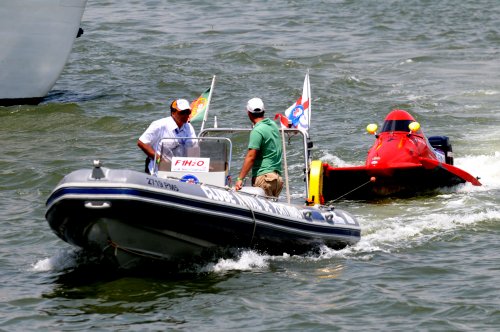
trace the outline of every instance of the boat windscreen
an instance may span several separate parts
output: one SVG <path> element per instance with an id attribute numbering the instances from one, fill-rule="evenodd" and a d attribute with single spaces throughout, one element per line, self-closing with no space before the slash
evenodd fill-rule
<path id="1" fill-rule="evenodd" d="M 211 137 L 207 138 L 185 138 L 186 143 L 183 144 L 178 138 L 165 138 L 160 142 L 161 146 L 161 156 L 160 163 L 158 166 L 158 171 L 171 171 L 171 162 L 173 157 L 190 158 L 205 158 L 209 160 L 210 168 L 210 172 L 214 172 L 229 171 L 229 167 L 231 159 L 231 141 L 226 138 L 220 138 Z"/>
<path id="2" fill-rule="evenodd" d="M 401 131 L 408 132 L 409 130 L 409 124 L 413 122 L 415 120 L 386 120 L 383 125 L 381 132 L 388 132 Z"/>

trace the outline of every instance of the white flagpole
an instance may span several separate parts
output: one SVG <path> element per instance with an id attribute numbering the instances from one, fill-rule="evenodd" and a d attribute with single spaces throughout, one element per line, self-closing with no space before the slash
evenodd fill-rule
<path id="1" fill-rule="evenodd" d="M 310 83 L 309 74 L 309 68 L 307 71 L 307 87 L 309 102 L 309 106 L 308 123 L 308 131 L 311 125 L 312 107 L 312 100 Z"/>
<path id="2" fill-rule="evenodd" d="M 200 128 L 200 132 L 202 132 L 204 128 L 205 123 L 207 119 L 210 105 L 212 95 L 215 82 L 216 75 L 214 75 L 212 81 L 210 89 L 210 91 L 207 102 L 207 108 L 206 108 L 202 123 Z"/>
<path id="3" fill-rule="evenodd" d="M 282 126 L 280 129 L 281 133 L 282 143 L 282 151 L 284 163 L 284 175 L 285 179 L 286 191 L 287 203 L 290 204 L 291 198 L 290 199 L 289 184 L 288 170 L 287 159 L 286 147 L 285 142 L 284 129 Z"/>

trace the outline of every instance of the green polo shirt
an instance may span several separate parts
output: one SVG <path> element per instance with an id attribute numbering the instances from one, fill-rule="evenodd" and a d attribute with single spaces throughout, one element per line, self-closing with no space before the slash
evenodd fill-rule
<path id="1" fill-rule="evenodd" d="M 275 171 L 281 174 L 282 170 L 282 143 L 281 141 L 278 127 L 275 122 L 267 118 L 265 118 L 257 123 L 252 130 L 250 134 L 248 149 L 254 149 L 259 151 L 258 155 L 252 167 L 252 177 L 258 176 Z"/>

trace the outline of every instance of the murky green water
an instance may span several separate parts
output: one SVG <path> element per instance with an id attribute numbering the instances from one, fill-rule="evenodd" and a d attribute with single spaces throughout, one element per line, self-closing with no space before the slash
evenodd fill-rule
<path id="1" fill-rule="evenodd" d="M 85 33 L 76 42 L 68 64 L 53 90 L 41 105 L 0 108 L 0 220 L 3 228 L 0 238 L 0 331 L 48 330 L 57 331 L 82 330 L 214 330 L 415 331 L 497 331 L 500 325 L 499 296 L 500 255 L 497 250 L 500 231 L 500 78 L 500 7 L 496 1 L 328 1 L 271 1 L 235 2 L 234 1 L 89 1 L 82 23 Z M 311 136 L 315 143 L 315 157 L 340 165 L 361 165 L 373 138 L 363 132 L 369 122 L 381 122 L 391 108 L 404 108 L 414 115 L 428 135 L 448 135 L 452 141 L 456 165 L 481 178 L 484 187 L 463 186 L 429 196 L 369 203 L 341 202 L 337 206 L 353 213 L 360 221 L 364 230 L 360 244 L 338 252 L 326 249 L 319 255 L 302 257 L 272 256 L 244 250 L 238 259 L 223 259 L 181 274 L 163 270 L 143 275 L 116 275 L 82 262 L 78 252 L 52 234 L 44 218 L 45 200 L 62 176 L 73 170 L 90 166 L 93 159 L 100 159 L 109 167 L 143 169 L 143 155 L 136 146 L 137 139 L 150 122 L 166 114 L 168 102 L 176 97 L 194 99 L 210 85 L 212 74 L 217 76 L 210 114 L 217 115 L 219 126 L 248 122 L 243 106 L 250 97 L 261 96 L 271 116 L 286 109 L 300 95 L 306 70 L 310 69 L 313 104 Z M 300 165 L 290 165 L 290 170 L 301 172 Z M 302 196 L 299 188 L 294 190 L 295 197 Z M 300 188 L 300 176 L 293 185 Z"/>

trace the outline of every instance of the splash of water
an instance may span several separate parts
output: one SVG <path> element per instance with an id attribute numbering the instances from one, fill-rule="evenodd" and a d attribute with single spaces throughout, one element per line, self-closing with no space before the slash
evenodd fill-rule
<path id="1" fill-rule="evenodd" d="M 463 169 L 475 176 L 479 176 L 483 186 L 481 187 L 476 187 L 476 190 L 481 191 L 488 190 L 492 188 L 500 189 L 500 151 L 497 151 L 492 154 L 487 155 L 467 156 L 455 159 L 455 166 Z"/>
<path id="2" fill-rule="evenodd" d="M 70 249 L 59 250 L 54 256 L 47 258 L 42 259 L 38 261 L 32 265 L 32 270 L 37 272 L 56 271 L 62 271 L 76 267 L 78 264 L 78 252 L 72 248 Z"/>
<path id="3" fill-rule="evenodd" d="M 239 257 L 232 259 L 225 259 L 223 258 L 219 259 L 217 263 L 205 266 L 202 270 L 209 272 L 215 272 L 219 273 L 234 270 L 244 271 L 253 270 L 261 270 L 266 269 L 269 265 L 269 260 L 270 256 L 257 253 L 256 251 L 251 250 L 243 251 Z"/>

